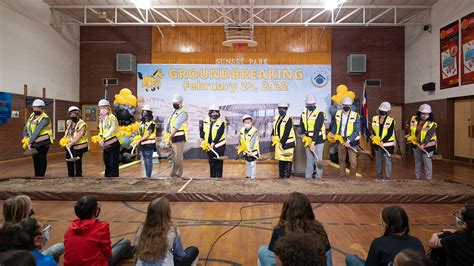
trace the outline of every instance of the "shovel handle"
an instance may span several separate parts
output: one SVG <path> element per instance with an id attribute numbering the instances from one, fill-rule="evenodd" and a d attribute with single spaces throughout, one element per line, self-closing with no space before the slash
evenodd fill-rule
<path id="1" fill-rule="evenodd" d="M 390 159 L 392 156 L 388 151 L 386 148 L 381 145 L 378 146 L 383 150 L 384 150 L 384 151 Z"/>
<path id="2" fill-rule="evenodd" d="M 216 159 L 218 159 L 220 157 L 218 153 L 212 148 L 210 150 L 216 155 Z"/>
<path id="3" fill-rule="evenodd" d="M 71 151 L 69 147 L 66 147 L 67 150 L 69 154 L 71 159 L 73 159 L 74 158 Z"/>

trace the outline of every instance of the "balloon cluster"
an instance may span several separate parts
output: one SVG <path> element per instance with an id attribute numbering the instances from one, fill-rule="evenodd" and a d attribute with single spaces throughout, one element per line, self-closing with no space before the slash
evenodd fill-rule
<path id="1" fill-rule="evenodd" d="M 137 98 L 132 94 L 131 90 L 127 88 L 124 88 L 120 90 L 119 94 L 116 94 L 114 98 L 114 110 L 117 117 L 120 128 L 120 134 L 122 141 L 121 147 L 125 149 L 130 149 L 133 138 L 138 135 L 139 123 L 135 121 L 135 115 L 137 103 Z"/>
<path id="2" fill-rule="evenodd" d="M 131 148 L 131 145 L 135 137 L 139 136 L 138 135 L 139 126 L 140 126 L 138 122 L 135 122 L 132 124 L 124 126 L 120 126 L 120 131 L 119 133 L 122 139 L 122 145 L 121 143 L 122 148 L 129 149 Z"/>
<path id="3" fill-rule="evenodd" d="M 344 97 L 348 97 L 352 99 L 353 101 L 355 98 L 355 94 L 353 91 L 349 91 L 347 86 L 343 84 L 340 84 L 336 89 L 337 94 L 332 96 L 331 98 L 336 104 L 340 104 L 342 100 Z"/>

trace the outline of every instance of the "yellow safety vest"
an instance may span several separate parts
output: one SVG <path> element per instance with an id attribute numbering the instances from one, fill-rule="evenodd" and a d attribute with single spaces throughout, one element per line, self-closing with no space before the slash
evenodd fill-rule
<path id="1" fill-rule="evenodd" d="M 226 126 L 225 122 L 223 119 L 219 118 L 215 121 L 213 125 L 212 130 L 210 128 L 212 123 L 210 118 L 206 117 L 203 123 L 204 138 L 207 142 L 209 138 L 209 134 L 211 133 L 211 139 L 214 140 L 220 127 L 222 126 Z M 226 144 L 226 141 L 225 132 L 224 132 L 219 140 L 215 145 L 216 149 L 217 148 Z"/>
<path id="2" fill-rule="evenodd" d="M 108 139 L 104 140 L 104 144 L 111 144 L 116 141 L 112 139 L 114 139 L 115 138 L 121 142 L 121 138 L 119 136 L 120 128 L 119 130 L 119 125 L 117 119 L 114 115 L 110 113 L 107 117 L 107 118 L 104 125 L 103 120 L 101 115 L 99 118 L 99 135 L 102 137 L 108 134 L 109 129 L 112 127 L 112 124 L 115 124 L 115 128 L 113 133 L 110 135 Z"/>
<path id="3" fill-rule="evenodd" d="M 336 134 L 338 134 L 345 138 L 347 138 L 353 134 L 354 130 L 354 125 L 356 121 L 358 116 L 359 116 L 358 113 L 351 110 L 349 112 L 348 118 L 346 124 L 345 132 L 340 132 L 341 126 L 342 116 L 343 110 L 338 110 L 336 113 L 335 117 L 336 121 Z M 358 135 L 355 140 L 359 140 L 360 138 L 360 133 L 359 131 Z"/>
<path id="4" fill-rule="evenodd" d="M 152 124 L 155 125 L 154 129 L 150 135 L 147 140 L 141 142 L 141 145 L 154 144 L 156 143 L 156 125 L 155 121 L 151 120 L 152 121 L 142 121 L 140 124 L 139 131 L 139 135 L 143 138 L 147 133 L 148 129 Z"/>
<path id="5" fill-rule="evenodd" d="M 246 134 L 245 132 L 246 128 L 242 127 L 240 130 L 240 145 L 245 145 L 250 151 L 254 156 L 259 157 L 259 138 L 258 133 L 259 135 L 258 129 L 253 126 L 249 130 Z M 254 145 L 253 149 L 250 150 L 251 140 L 254 135 L 256 136 Z"/>
<path id="6" fill-rule="evenodd" d="M 183 122 L 178 130 L 174 136 L 172 140 L 173 142 L 186 141 L 188 138 L 188 125 L 186 120 L 185 122 Z M 179 110 L 175 111 L 171 117 L 170 117 L 168 122 L 169 128 L 169 132 L 171 132 L 176 122 L 177 117 L 183 113 L 187 114 L 187 113 L 184 108 L 180 108 Z M 166 128 L 165 131 L 167 130 Z"/>
<path id="7" fill-rule="evenodd" d="M 302 112 L 302 122 L 304 126 L 308 136 L 312 138 L 314 134 L 315 128 L 315 124 L 318 116 L 320 112 L 320 110 L 316 109 L 311 112 L 307 109 L 305 107 Z M 324 141 L 325 139 L 326 141 L 326 129 L 324 123 L 323 123 L 318 136 L 322 136 Z M 323 115 L 325 116 L 324 112 Z"/>
<path id="8" fill-rule="evenodd" d="M 70 120 L 67 121 L 67 125 L 65 133 L 65 137 L 75 138 L 80 130 L 84 128 L 84 133 L 78 141 L 73 145 L 73 149 L 78 150 L 83 149 L 88 147 L 88 136 L 87 123 L 86 123 L 81 119 L 79 119 L 74 128 L 72 131 L 72 136 L 70 133 L 70 128 L 72 124 L 72 121 Z"/>
<path id="9" fill-rule="evenodd" d="M 387 141 L 383 143 L 383 146 L 394 146 L 395 144 L 395 130 L 396 122 L 392 117 L 388 116 L 386 116 L 382 129 L 381 136 L 380 135 L 380 116 L 378 115 L 372 117 L 372 127 L 373 133 L 375 136 L 379 136 L 381 140 L 385 138 L 388 134 L 388 130 L 392 125 L 393 123 L 394 130 L 391 135 Z"/>
<path id="10" fill-rule="evenodd" d="M 290 161 L 290 163 L 293 159 L 294 147 L 294 145 L 290 148 L 286 149 L 284 149 L 278 145 L 275 148 L 275 158 L 276 160 L 285 161 Z M 279 137 L 280 140 L 282 136 L 283 136 L 287 122 L 291 119 L 287 114 L 282 120 L 279 128 L 277 128 L 277 122 L 280 117 L 279 115 L 278 115 L 274 117 L 274 122 L 273 127 L 274 135 Z M 289 133 L 288 139 L 285 143 L 281 143 L 282 145 L 289 144 L 293 144 L 295 143 L 295 132 L 293 127 L 292 127 Z"/>
<path id="11" fill-rule="evenodd" d="M 416 136 L 417 140 L 420 143 L 424 143 L 427 132 L 433 127 L 438 125 L 437 124 L 436 122 L 426 120 L 420 132 L 420 136 L 417 136 L 416 135 L 416 131 L 418 123 L 417 118 L 416 116 L 413 116 L 410 122 L 410 132 L 412 136 Z M 435 145 L 437 141 L 437 137 L 436 134 L 433 134 L 432 139 L 431 137 L 430 142 L 434 141 Z M 427 145 L 430 146 L 434 146 L 432 145 Z"/>
<path id="12" fill-rule="evenodd" d="M 35 130 L 37 125 L 45 118 L 49 120 L 49 123 L 44 127 L 42 129 L 34 141 L 35 143 L 46 140 L 50 140 L 51 144 L 53 141 L 52 130 L 51 121 L 48 116 L 45 112 L 42 112 L 41 114 L 37 116 L 33 113 L 30 115 L 28 119 L 26 124 L 28 135 L 31 136 Z"/>

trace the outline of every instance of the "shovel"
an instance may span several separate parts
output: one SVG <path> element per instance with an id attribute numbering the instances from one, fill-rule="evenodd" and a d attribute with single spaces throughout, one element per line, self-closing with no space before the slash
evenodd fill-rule
<path id="1" fill-rule="evenodd" d="M 291 153 L 282 153 L 281 156 L 286 157 L 294 155 Z M 278 147 L 283 151 L 284 151 L 284 150 L 281 144 L 280 143 Z"/>
<path id="2" fill-rule="evenodd" d="M 73 157 L 72 153 L 69 147 L 66 147 L 67 150 L 70 156 L 70 158 L 65 160 L 68 162 L 73 162 L 81 159 L 78 157 Z"/>
<path id="3" fill-rule="evenodd" d="M 395 155 L 390 154 L 386 148 L 381 145 L 378 146 L 387 154 L 387 157 L 392 158 L 401 159 L 401 155 L 393 154 Z"/>
<path id="4" fill-rule="evenodd" d="M 29 148 L 25 150 L 23 154 L 25 156 L 33 156 L 37 154 L 39 152 L 35 149 L 33 148 Z"/>
<path id="5" fill-rule="evenodd" d="M 219 155 L 212 147 L 211 150 L 216 156 L 214 159 L 219 160 L 224 160 L 228 159 L 228 156 L 219 156 Z"/>
<path id="6" fill-rule="evenodd" d="M 316 153 L 310 148 L 311 153 L 312 153 L 316 160 L 315 159 L 315 164 L 318 166 L 327 166 L 332 162 L 329 160 L 320 160 Z"/>
<path id="7" fill-rule="evenodd" d="M 131 158 L 136 156 L 137 154 L 134 153 L 135 149 L 137 146 L 138 145 L 134 145 L 131 152 L 129 153 L 127 152 L 123 153 L 123 156 L 127 158 Z"/>

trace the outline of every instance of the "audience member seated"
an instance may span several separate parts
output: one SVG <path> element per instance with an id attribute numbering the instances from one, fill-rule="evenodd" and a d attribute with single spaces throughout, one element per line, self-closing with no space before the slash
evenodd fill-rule
<path id="1" fill-rule="evenodd" d="M 392 266 L 431 266 L 432 264 L 429 259 L 425 254 L 415 250 L 410 249 L 407 249 L 400 251 L 394 258 Z"/>
<path id="2" fill-rule="evenodd" d="M 65 247 L 64 262 L 64 266 L 73 265 L 81 266 L 86 265 L 104 266 L 111 265 L 116 265 L 119 261 L 133 257 L 133 252 L 129 240 L 122 239 L 112 246 L 110 236 L 109 223 L 97 220 L 101 210 L 96 197 L 88 195 L 81 198 L 77 201 L 74 208 L 77 219 L 73 220 L 66 232 L 64 236 L 64 243 Z"/>
<path id="3" fill-rule="evenodd" d="M 11 223 L 15 224 L 20 222 L 24 219 L 33 216 L 35 213 L 32 207 L 32 201 L 28 196 L 24 195 L 19 195 L 7 199 L 4 203 L 3 208 L 3 215 L 5 223 Z M 59 261 L 60 256 L 64 254 L 64 243 L 57 243 L 52 245 L 48 248 L 41 252 L 45 255 L 50 255 L 54 257 L 56 261 Z M 49 240 L 49 229 L 47 237 Z"/>
<path id="4" fill-rule="evenodd" d="M 150 202 L 148 206 L 145 222 L 138 228 L 135 242 L 136 250 L 137 266 L 152 266 L 173 265 L 184 266 L 195 265 L 197 262 L 199 251 L 196 247 L 192 246 L 185 249 L 184 250 L 179 229 L 171 222 L 171 212 L 170 203 L 166 197 L 160 197 Z"/>
<path id="5" fill-rule="evenodd" d="M 391 264 L 395 256 L 401 251 L 405 249 L 411 249 L 423 253 L 424 249 L 421 241 L 417 238 L 409 235 L 409 219 L 404 209 L 397 206 L 390 206 L 383 209 L 381 216 L 381 220 L 383 231 L 383 235 L 373 240 L 371 244 L 367 258 L 365 261 L 357 256 L 353 255 L 348 255 L 346 258 L 346 265 L 350 266 L 354 265 L 377 266 L 386 266 Z"/>
<path id="6" fill-rule="evenodd" d="M 307 233 L 289 233 L 279 238 L 275 245 L 275 250 L 277 265 L 288 266 L 305 266 L 309 265 L 314 266 L 326 266 L 326 246 L 324 238 L 316 238 L 312 235 Z"/>
<path id="7" fill-rule="evenodd" d="M 23 250 L 11 250 L 4 252 L 0 253 L 0 265 L 5 266 L 36 266 L 36 263 L 35 258 L 29 251 Z"/>
<path id="8" fill-rule="evenodd" d="M 458 212 L 454 213 L 458 230 L 448 229 L 433 234 L 428 245 L 431 249 L 431 258 L 435 265 L 446 264 L 449 266 L 470 266 L 474 265 L 474 204 L 467 204 Z"/>
<path id="9" fill-rule="evenodd" d="M 258 264 L 264 266 L 276 265 L 276 258 L 274 252 L 274 245 L 279 238 L 289 233 L 303 233 L 310 234 L 314 239 L 318 239 L 322 238 L 325 246 L 327 261 L 327 266 L 332 266 L 332 253 L 331 248 L 327 234 L 321 223 L 316 220 L 311 204 L 307 197 L 303 194 L 298 192 L 294 192 L 289 194 L 288 198 L 283 205 L 279 221 L 276 227 L 274 228 L 270 242 L 268 246 L 264 245 L 259 248 L 258 255 Z"/>

